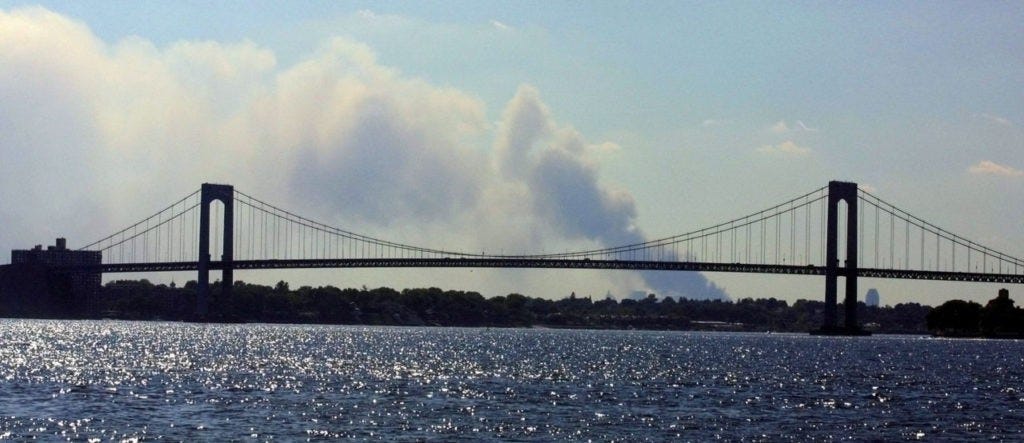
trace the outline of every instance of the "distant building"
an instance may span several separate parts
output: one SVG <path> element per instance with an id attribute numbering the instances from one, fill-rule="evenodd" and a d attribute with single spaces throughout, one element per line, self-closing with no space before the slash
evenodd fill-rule
<path id="1" fill-rule="evenodd" d="M 69 250 L 66 246 L 66 238 L 57 238 L 54 246 L 49 246 L 44 250 L 41 245 L 36 245 L 33 249 L 25 250 L 13 250 L 11 254 L 11 265 L 41 265 L 49 268 L 74 267 L 80 267 L 98 265 L 102 264 L 102 253 L 98 251 L 89 251 Z M 74 270 L 67 274 L 71 292 L 76 298 L 92 296 L 101 286 L 101 274 L 96 270 Z"/>
<path id="2" fill-rule="evenodd" d="M 880 297 L 879 292 L 874 288 L 872 288 L 867 291 L 865 298 L 865 305 L 870 306 L 876 307 L 880 305 Z"/>

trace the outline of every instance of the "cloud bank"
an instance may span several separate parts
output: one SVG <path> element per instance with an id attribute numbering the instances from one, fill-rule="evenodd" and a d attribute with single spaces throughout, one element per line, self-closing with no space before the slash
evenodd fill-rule
<path id="1" fill-rule="evenodd" d="M 795 120 L 796 127 L 792 127 L 787 124 L 785 120 L 780 120 L 768 128 L 768 131 L 777 134 L 784 134 L 792 132 L 817 132 L 818 128 L 812 128 L 806 125 L 802 120 Z"/>
<path id="2" fill-rule="evenodd" d="M 1012 167 L 999 164 L 988 160 L 984 160 L 968 168 L 968 171 L 973 174 L 982 175 L 993 175 L 1007 177 L 1024 177 L 1024 170 L 1017 169 Z"/>
<path id="3" fill-rule="evenodd" d="M 25 214 L 17 224 L 6 219 L 0 242 L 4 248 L 25 247 L 24 239 L 53 234 L 33 229 L 33 223 L 73 227 L 67 235 L 85 240 L 102 235 L 117 223 L 143 216 L 138 208 L 152 208 L 153 202 L 171 202 L 202 182 L 229 182 L 248 192 L 333 224 L 388 233 L 406 232 L 404 241 L 469 250 L 537 252 L 553 245 L 566 248 L 612 246 L 645 241 L 632 195 L 601 180 L 599 154 L 619 147 L 612 142 L 593 143 L 573 127 L 557 121 L 535 87 L 522 85 L 506 105 L 497 123 L 488 120 L 488 105 L 466 92 L 412 78 L 379 63 L 370 47 L 336 37 L 291 66 L 279 66 L 274 52 L 253 43 L 180 42 L 161 48 L 139 37 L 110 44 L 97 38 L 85 25 L 39 7 L 0 11 L 0 208 Z M 696 273 L 645 273 L 609 289 L 621 295 L 639 289 L 692 298 L 725 297 L 724 292 Z M 774 149 L 781 152 L 802 153 L 789 141 Z M 72 214 L 79 222 L 52 220 L 54 214 Z"/>
<path id="4" fill-rule="evenodd" d="M 790 140 L 774 145 L 766 145 L 756 149 L 762 154 L 769 155 L 796 156 L 805 156 L 811 154 L 811 149 L 801 146 Z"/>

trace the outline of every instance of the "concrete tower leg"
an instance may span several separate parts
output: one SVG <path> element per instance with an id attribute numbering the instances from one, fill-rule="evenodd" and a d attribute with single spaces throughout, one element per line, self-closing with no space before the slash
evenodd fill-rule
<path id="1" fill-rule="evenodd" d="M 209 253 L 210 233 L 210 205 L 214 200 L 221 201 L 224 206 L 223 236 L 223 249 L 219 266 L 222 271 L 222 284 L 221 297 L 230 297 L 233 284 L 233 187 L 229 185 L 221 185 L 205 183 L 201 187 L 200 206 L 200 212 L 199 247 L 196 310 L 197 319 L 206 320 L 210 318 L 209 307 L 210 294 L 209 281 L 209 272 L 211 265 L 211 257 Z"/>
<path id="2" fill-rule="evenodd" d="M 827 202 L 826 253 L 825 274 L 826 280 L 824 321 L 821 329 L 815 333 L 842 335 L 861 335 L 862 333 L 857 321 L 857 285 L 858 267 L 857 260 L 858 240 L 857 236 L 858 214 L 857 183 L 831 181 L 829 185 L 829 192 Z M 847 207 L 846 232 L 846 253 L 845 262 L 840 268 L 838 247 L 839 227 L 839 202 L 845 202 Z M 837 302 L 838 278 L 841 274 L 845 279 L 844 313 L 845 317 L 844 326 L 840 328 L 837 321 Z"/>

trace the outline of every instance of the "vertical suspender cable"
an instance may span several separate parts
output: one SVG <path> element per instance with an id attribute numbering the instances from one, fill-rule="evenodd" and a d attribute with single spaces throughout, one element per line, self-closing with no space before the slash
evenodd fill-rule
<path id="1" fill-rule="evenodd" d="M 880 235 L 879 226 L 879 207 L 875 204 L 875 217 L 874 240 L 874 260 L 873 265 L 877 268 L 881 268 L 878 263 L 879 259 L 879 239 Z"/>
<path id="2" fill-rule="evenodd" d="M 179 221 L 179 252 L 178 261 L 185 261 L 185 255 L 184 251 L 185 247 L 185 229 L 184 231 L 185 222 L 188 212 L 182 214 L 182 216 Z M 186 207 L 188 202 L 185 202 Z"/>
<path id="3" fill-rule="evenodd" d="M 760 263 L 765 265 L 765 261 L 766 256 L 765 252 L 766 242 L 766 231 L 765 220 L 762 216 L 760 223 L 761 223 L 761 259 Z"/>
<path id="4" fill-rule="evenodd" d="M 890 211 L 890 261 L 889 265 L 890 269 L 895 269 L 894 252 L 895 248 L 894 237 L 895 227 L 895 222 L 894 213 Z"/>
<path id="5" fill-rule="evenodd" d="M 796 225 L 796 212 L 793 206 L 793 204 L 791 201 L 790 208 L 791 221 L 790 232 L 790 260 L 792 266 L 797 264 L 795 257 L 795 247 Z"/>
<path id="6" fill-rule="evenodd" d="M 745 236 L 746 244 L 746 253 L 745 262 L 751 263 L 751 223 L 745 220 L 746 222 L 746 238 Z"/>
<path id="7" fill-rule="evenodd" d="M 858 263 L 862 265 L 864 262 L 863 252 L 864 246 L 864 202 L 860 197 L 857 201 L 858 209 Z"/>
<path id="8" fill-rule="evenodd" d="M 950 271 L 955 272 L 955 254 L 957 243 L 957 236 L 950 234 L 947 238 L 951 244 L 951 267 Z"/>
<path id="9" fill-rule="evenodd" d="M 731 239 L 731 243 L 730 262 L 734 263 L 738 261 L 736 258 L 736 229 L 733 223 L 730 223 Z"/>
<path id="10" fill-rule="evenodd" d="M 256 210 L 251 197 L 248 200 L 247 204 L 249 212 L 249 227 L 248 231 L 249 237 L 247 242 L 248 246 L 248 253 L 249 259 L 256 259 L 260 257 L 264 258 L 268 258 L 265 253 L 265 248 L 261 249 L 259 256 L 254 252 L 256 235 L 255 233 L 256 219 Z M 261 211 L 259 215 L 261 226 L 265 225 L 265 219 L 264 215 Z M 265 230 L 262 230 L 261 240 L 266 241 Z"/>
<path id="11" fill-rule="evenodd" d="M 781 214 L 777 213 L 774 216 L 776 223 L 776 232 L 775 255 L 775 264 L 778 265 L 780 260 L 780 256 L 781 244 L 780 242 L 781 238 L 781 226 L 782 218 Z"/>
<path id="12" fill-rule="evenodd" d="M 804 208 L 805 210 L 805 245 L 804 264 L 811 264 L 810 251 L 810 213 L 811 207 L 809 201 L 809 195 L 805 200 Z"/>
<path id="13" fill-rule="evenodd" d="M 820 215 L 820 236 L 819 259 L 823 266 L 827 266 L 825 255 L 827 240 L 826 242 L 827 222 L 827 217 L 826 210 L 828 203 L 828 192 L 823 193 L 825 197 L 822 201 Z"/>

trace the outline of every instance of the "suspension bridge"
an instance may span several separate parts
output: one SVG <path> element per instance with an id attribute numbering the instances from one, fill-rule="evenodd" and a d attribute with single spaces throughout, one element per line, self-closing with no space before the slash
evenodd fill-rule
<path id="1" fill-rule="evenodd" d="M 855 183 L 832 181 L 828 185 L 754 213 L 686 233 L 625 245 L 549 254 L 494 255 L 412 245 L 366 236 L 306 218 L 226 185 L 208 184 L 152 215 L 79 249 L 102 252 L 101 263 L 80 271 L 107 273 L 198 271 L 197 317 L 206 318 L 209 309 L 211 269 L 222 272 L 220 296 L 230 298 L 234 270 L 305 268 L 456 267 L 603 269 L 752 273 L 825 276 L 825 312 L 821 334 L 856 334 L 861 331 L 856 318 L 858 277 L 1024 284 L 1024 261 L 942 229 L 858 187 Z M 844 279 L 844 324 L 838 325 L 838 278 Z"/>

